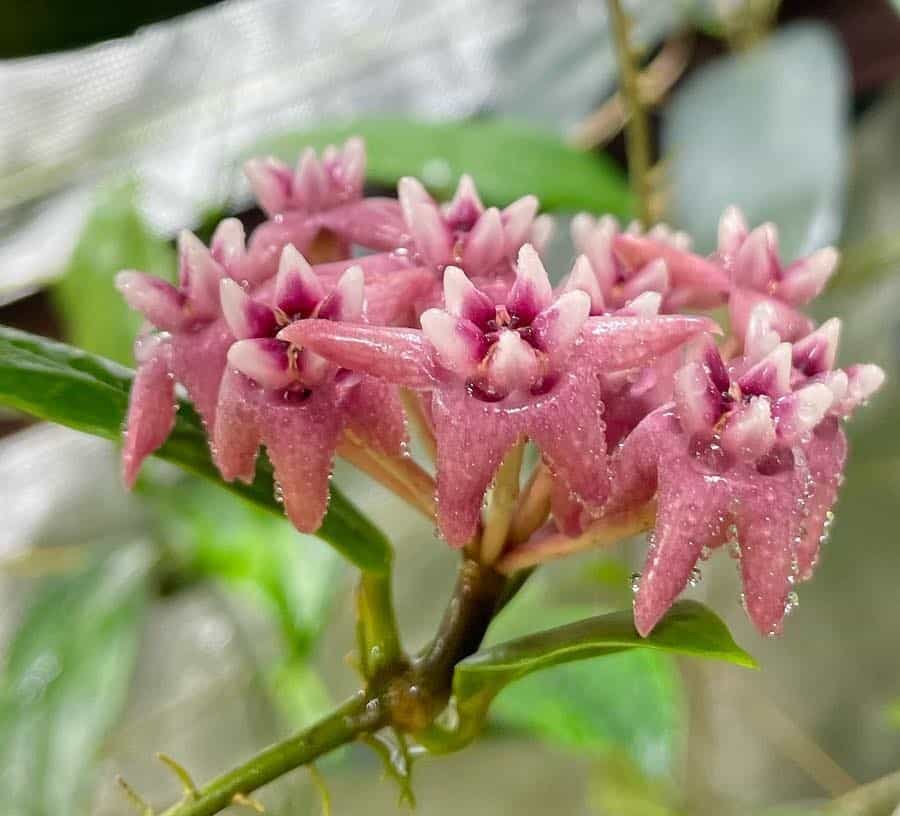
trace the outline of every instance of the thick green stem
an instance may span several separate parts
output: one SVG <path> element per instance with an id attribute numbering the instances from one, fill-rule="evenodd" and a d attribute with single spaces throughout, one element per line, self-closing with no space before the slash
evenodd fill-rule
<path id="1" fill-rule="evenodd" d="M 306 730 L 267 749 L 246 763 L 215 779 L 197 791 L 193 797 L 187 798 L 165 811 L 161 816 L 212 816 L 232 804 L 236 799 L 249 794 L 297 767 L 311 763 L 319 757 L 363 735 L 373 733 L 386 723 L 386 714 L 378 701 L 369 699 L 363 692 L 359 692 L 330 714 Z"/>
<path id="2" fill-rule="evenodd" d="M 365 678 L 370 681 L 405 661 L 400 641 L 393 604 L 391 585 L 391 573 L 384 574 L 362 573 L 357 591 L 357 620 L 361 670 Z"/>
<path id="3" fill-rule="evenodd" d="M 457 663 L 477 650 L 497 609 L 506 584 L 505 579 L 489 567 L 465 557 L 461 566 L 456 586 L 436 635 L 430 646 L 410 665 L 402 653 L 396 632 L 388 578 L 364 575 L 360 585 L 361 641 L 370 646 L 379 644 L 378 671 L 368 676 L 368 691 L 360 691 L 333 712 L 308 729 L 265 750 L 249 761 L 207 784 L 164 812 L 161 816 L 212 816 L 263 786 L 294 769 L 309 764 L 340 746 L 375 733 L 388 724 L 403 732 L 420 732 L 427 728 L 446 705 L 451 693 L 454 668 Z M 364 657 L 370 670 L 374 667 L 372 654 Z"/>
<path id="4" fill-rule="evenodd" d="M 461 565 L 454 591 L 437 632 L 431 644 L 414 664 L 414 671 L 428 686 L 432 692 L 449 694 L 452 682 L 453 668 L 460 661 L 477 651 L 491 621 L 505 582 L 503 578 L 490 567 L 466 558 Z"/>
<path id="5" fill-rule="evenodd" d="M 636 56 L 630 40 L 630 21 L 622 8 L 620 0 L 607 0 L 608 8 L 619 68 L 621 92 L 627 109 L 626 142 L 630 182 L 636 199 L 637 215 L 646 228 L 653 223 L 651 200 L 652 190 L 650 175 L 651 165 L 651 145 L 649 123 L 641 92 L 640 79 Z"/>

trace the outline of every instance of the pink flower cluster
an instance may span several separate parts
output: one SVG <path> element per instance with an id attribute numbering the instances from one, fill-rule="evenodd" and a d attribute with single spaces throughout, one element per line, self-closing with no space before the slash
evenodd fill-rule
<path id="1" fill-rule="evenodd" d="M 177 286 L 133 271 L 121 272 L 116 285 L 150 324 L 135 344 L 139 368 L 133 387 L 124 451 L 124 478 L 131 485 L 143 460 L 164 442 L 173 425 L 176 383 L 186 390 L 207 426 L 214 460 L 225 479 L 252 480 L 259 446 L 266 446 L 292 523 L 305 532 L 317 529 L 326 509 L 332 460 L 349 436 L 386 459 L 406 458 L 406 421 L 401 392 L 411 393 L 436 445 L 436 520 L 441 534 L 452 546 L 468 546 L 481 535 L 484 497 L 510 449 L 527 440 L 536 447 L 550 483 L 550 520 L 527 541 L 507 545 L 533 547 L 549 536 L 574 537 L 656 503 L 656 527 L 635 601 L 636 628 L 647 634 L 690 580 L 699 559 L 728 541 L 739 554 L 747 613 L 762 632 L 776 633 L 792 601 L 793 583 L 810 577 L 835 499 L 847 448 L 840 424 L 881 385 L 883 374 L 875 365 L 835 368 L 840 322 L 833 318 L 817 328 L 797 309 L 821 292 L 838 261 L 832 248 L 782 266 L 773 224 L 749 230 L 740 212 L 732 208 L 722 217 L 718 252 L 707 258 L 691 252 L 689 237 L 664 227 L 621 230 L 615 219 L 578 215 L 571 234 L 579 255 L 568 275 L 554 289 L 540 257 L 553 225 L 529 195 L 500 210 L 483 206 L 472 180 L 464 175 L 451 202 L 440 205 L 414 178 L 401 179 L 397 199 L 362 197 L 366 155 L 358 139 L 341 148 L 304 153 L 295 171 L 272 159 L 251 161 L 246 172 L 268 218 L 249 239 L 236 219 L 222 221 L 208 248 L 187 231 L 180 238 L 180 276 Z M 680 312 L 727 305 L 731 334 L 716 344 L 719 327 L 709 318 Z"/>

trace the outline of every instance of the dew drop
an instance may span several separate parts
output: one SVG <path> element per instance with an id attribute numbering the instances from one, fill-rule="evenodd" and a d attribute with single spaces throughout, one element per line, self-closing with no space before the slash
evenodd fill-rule
<path id="1" fill-rule="evenodd" d="M 639 591 L 641 582 L 641 572 L 633 572 L 630 577 L 630 584 L 632 593 L 636 593 Z"/>
<path id="2" fill-rule="evenodd" d="M 284 504 L 284 491 L 282 486 L 279 481 L 275 480 L 274 485 L 273 493 L 275 501 L 279 504 Z"/>
<path id="3" fill-rule="evenodd" d="M 697 567 L 693 567 L 689 575 L 688 584 L 691 587 L 697 587 L 701 583 L 702 577 L 702 571 Z"/>
<path id="4" fill-rule="evenodd" d="M 799 606 L 799 597 L 797 592 L 792 590 L 787 594 L 784 610 L 785 617 L 790 614 Z"/>

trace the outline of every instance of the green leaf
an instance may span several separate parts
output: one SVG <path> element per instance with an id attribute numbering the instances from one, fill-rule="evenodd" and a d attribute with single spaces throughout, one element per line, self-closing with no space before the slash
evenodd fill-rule
<path id="1" fill-rule="evenodd" d="M 565 144 L 556 135 L 516 122 L 501 120 L 484 120 L 431 124 L 402 119 L 357 119 L 356 120 L 283 135 L 259 144 L 252 151 L 254 155 L 271 153 L 292 164 L 303 147 L 310 146 L 320 149 L 331 143 L 338 143 L 353 135 L 361 135 L 366 141 L 368 158 L 367 181 L 391 187 L 404 175 L 418 176 L 436 195 L 449 196 L 462 172 L 472 175 L 486 204 L 502 206 L 526 194 L 538 195 L 545 210 L 609 212 L 627 218 L 632 210 L 631 196 L 623 174 L 606 155 L 580 151 Z"/>
<path id="2" fill-rule="evenodd" d="M 130 181 L 114 188 L 103 191 L 83 230 L 63 277 L 53 289 L 54 301 L 60 312 L 69 341 L 86 350 L 125 363 L 130 362 L 132 341 L 141 322 L 141 317 L 129 309 L 113 285 L 113 278 L 118 271 L 128 268 L 137 269 L 167 279 L 173 279 L 176 264 L 175 253 L 169 242 L 154 234 L 144 222 L 136 206 L 137 183 Z"/>
<path id="3" fill-rule="evenodd" d="M 599 663 L 583 661 L 560 666 L 530 675 L 507 687 L 494 701 L 490 709 L 491 719 L 514 729 L 523 729 L 551 743 L 574 749 L 578 753 L 605 757 L 613 752 L 626 754 L 645 774 L 656 776 L 672 771 L 685 728 L 683 697 L 679 674 L 670 655 L 643 649 L 637 649 L 609 656 Z M 519 596 L 490 629 L 490 643 L 509 638 L 526 631 L 530 622 L 540 618 L 545 624 L 562 624 L 586 618 L 591 610 L 587 606 L 554 607 Z"/>
<path id="4" fill-rule="evenodd" d="M 596 771 L 590 776 L 589 799 L 592 812 L 599 816 L 676 816 L 679 812 L 671 805 L 675 798 L 674 791 L 669 781 L 649 777 L 624 753 L 612 753 L 597 763 Z"/>
<path id="5" fill-rule="evenodd" d="M 747 52 L 717 59 L 691 75 L 679 88 L 666 109 L 662 144 L 667 157 L 672 206 L 671 219 L 693 235 L 701 252 L 715 249 L 717 221 L 726 206 L 735 204 L 743 208 L 751 225 L 771 220 L 779 226 L 782 252 L 788 260 L 837 240 L 844 216 L 844 197 L 848 167 L 848 82 L 845 56 L 835 34 L 823 24 L 799 23 L 784 27 Z"/>
<path id="6" fill-rule="evenodd" d="M 116 441 L 120 440 L 133 372 L 125 367 L 67 345 L 5 327 L 0 327 L 0 403 L 44 419 Z M 275 500 L 271 465 L 265 457 L 259 457 L 255 481 L 251 484 L 222 482 L 210 458 L 207 442 L 199 419 L 189 404 L 181 402 L 172 434 L 156 455 L 212 481 L 279 516 L 283 516 L 283 509 Z M 391 547 L 383 533 L 371 522 L 336 488 L 332 486 L 329 510 L 321 527 L 316 535 L 326 541 L 361 569 L 376 572 L 386 572 L 391 562 Z"/>
<path id="7" fill-rule="evenodd" d="M 134 546 L 117 550 L 82 573 L 49 581 L 43 586 L 16 633 L 0 683 L 0 763 L 5 812 L 31 816 L 87 814 L 92 780 L 91 771 L 105 736 L 117 718 L 125 700 L 131 678 L 145 606 L 149 558 L 142 548 Z"/>
<path id="8" fill-rule="evenodd" d="M 160 520 L 167 543 L 176 550 L 186 572 L 202 578 L 214 578 L 258 596 L 267 606 L 281 629 L 289 654 L 295 658 L 307 658 L 313 649 L 326 622 L 328 610 L 341 587 L 340 574 L 341 562 L 334 550 L 321 547 L 312 536 L 298 533 L 288 521 L 245 502 L 238 502 L 211 484 L 187 476 L 173 484 L 148 484 L 143 492 L 159 504 Z"/>
<path id="9" fill-rule="evenodd" d="M 457 664 L 452 682 L 458 726 L 448 733 L 437 730 L 421 735 L 423 743 L 436 752 L 456 749 L 471 740 L 477 733 L 494 698 L 508 685 L 534 672 L 565 663 L 640 649 L 725 660 L 746 667 L 756 667 L 755 661 L 734 642 L 725 624 L 710 610 L 695 601 L 682 601 L 675 604 L 647 638 L 641 638 L 634 628 L 631 610 L 597 616 L 486 648 Z"/>

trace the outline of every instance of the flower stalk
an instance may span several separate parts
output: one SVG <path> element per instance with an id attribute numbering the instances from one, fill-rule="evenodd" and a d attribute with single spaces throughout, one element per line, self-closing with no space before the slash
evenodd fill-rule
<path id="1" fill-rule="evenodd" d="M 514 516 L 519 495 L 519 484 L 521 467 L 525 445 L 524 441 L 519 441 L 505 456 L 498 470 L 493 489 L 484 530 L 481 537 L 480 550 L 480 561 L 485 564 L 493 564 L 503 551 Z"/>

